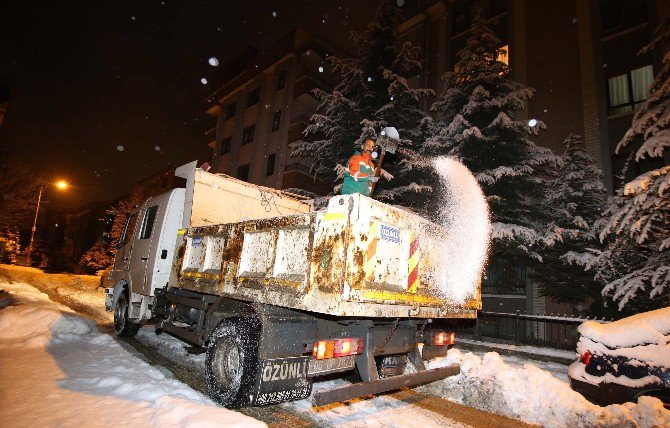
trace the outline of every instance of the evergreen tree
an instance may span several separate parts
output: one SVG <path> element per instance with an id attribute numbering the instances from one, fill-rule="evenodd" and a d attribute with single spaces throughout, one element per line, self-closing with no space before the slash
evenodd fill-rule
<path id="1" fill-rule="evenodd" d="M 557 302 L 571 304 L 574 308 L 579 303 L 602 300 L 600 293 L 602 285 L 594 279 L 594 273 L 586 269 L 597 254 L 599 243 L 594 227 L 596 223 L 603 215 L 607 193 L 603 183 L 603 173 L 590 156 L 586 153 L 582 136 L 569 135 L 564 142 L 565 150 L 561 157 L 561 163 L 548 183 L 546 193 L 540 203 L 540 208 L 546 213 L 548 220 L 543 258 L 544 262 L 536 267 L 534 277 L 542 286 L 544 294 L 550 296 Z"/>
<path id="2" fill-rule="evenodd" d="M 633 311 L 668 306 L 670 302 L 670 165 L 642 174 L 619 190 L 606 214 L 607 220 L 600 237 L 610 243 L 597 262 L 598 276 L 605 284 L 603 294 L 611 296 L 618 302 L 619 310 Z M 618 151 L 641 140 L 641 145 L 635 153 L 635 162 L 647 157 L 663 159 L 665 150 L 670 144 L 670 50 L 666 50 L 663 59 L 663 65 L 650 88 L 650 94 L 634 115 L 632 125 L 617 147 Z M 649 52 L 656 46 L 670 46 L 670 19 L 666 19 L 656 30 L 654 40 L 639 53 Z"/>
<path id="3" fill-rule="evenodd" d="M 357 48 L 357 57 L 351 58 L 328 57 L 333 73 L 341 75 L 342 79 L 332 92 L 314 90 L 319 103 L 316 114 L 311 117 L 312 123 L 305 129 L 305 135 L 313 137 L 314 141 L 299 142 L 292 146 L 292 156 L 313 159 L 312 170 L 318 180 L 333 182 L 343 177 L 348 159 L 364 140 L 369 138 L 375 140 L 383 127 L 392 126 L 398 129 L 401 137 L 400 147 L 416 149 L 425 139 L 430 117 L 421 107 L 422 101 L 433 92 L 429 89 L 411 88 L 406 77 L 420 72 L 419 48 L 408 42 L 401 42 L 398 36 L 398 26 L 404 20 L 402 11 L 389 0 L 383 0 L 378 8 L 374 19 L 363 33 L 352 33 L 352 38 Z M 403 152 L 387 156 L 384 162 L 383 180 L 379 182 L 374 196 L 379 199 L 411 206 L 415 201 L 415 195 L 430 188 L 416 171 L 412 170 Z"/>
<path id="4" fill-rule="evenodd" d="M 495 255 L 505 255 L 508 260 L 515 259 L 517 263 L 528 262 L 529 257 L 540 260 L 542 256 L 533 248 L 544 239 L 540 232 L 543 214 L 537 202 L 542 196 L 547 168 L 560 161 L 549 149 L 538 147 L 529 138 L 545 126 L 540 121 L 531 126 L 515 117 L 532 97 L 534 90 L 510 79 L 508 66 L 498 60 L 501 43 L 481 19 L 477 18 L 465 47 L 458 53 L 454 71 L 444 73 L 444 91 L 432 107 L 437 116 L 431 138 L 422 148 L 421 154 L 427 159 L 443 155 L 456 156 L 473 172 L 487 197 L 491 209 Z M 441 199 L 433 197 L 427 200 L 427 212 L 436 212 Z M 424 167 L 425 174 L 431 173 Z"/>

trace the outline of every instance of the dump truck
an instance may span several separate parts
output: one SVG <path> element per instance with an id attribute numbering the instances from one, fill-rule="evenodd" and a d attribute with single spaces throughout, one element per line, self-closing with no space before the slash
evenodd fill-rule
<path id="1" fill-rule="evenodd" d="M 263 405 L 310 397 L 313 379 L 326 375 L 356 373 L 362 381 L 314 393 L 311 401 L 316 406 L 426 383 L 459 373 L 458 365 L 426 370 L 423 359 L 444 354 L 454 341 L 453 332 L 432 328 L 436 319 L 475 318 L 481 306 L 480 288 L 458 305 L 444 298 L 434 283 L 434 268 L 442 263 L 434 245 L 446 238 L 446 229 L 411 212 L 358 194 L 333 196 L 324 207 L 297 195 L 248 183 L 228 176 L 206 172 L 192 163 L 177 168 L 175 174 L 184 180 L 184 186 L 149 199 L 127 215 L 114 266 L 106 279 L 106 309 L 114 313 L 114 328 L 118 336 L 134 336 L 142 324 L 154 319 L 157 334 L 165 332 L 206 351 L 206 381 L 210 395 L 224 406 Z M 406 363 L 414 364 L 416 371 L 406 373 Z"/>

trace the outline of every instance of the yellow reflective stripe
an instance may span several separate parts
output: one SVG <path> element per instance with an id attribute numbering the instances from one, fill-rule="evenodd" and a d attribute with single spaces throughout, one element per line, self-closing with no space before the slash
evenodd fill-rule
<path id="1" fill-rule="evenodd" d="M 343 212 L 337 212 L 333 213 L 327 213 L 323 216 L 322 220 L 325 221 L 333 221 L 344 220 L 345 218 L 345 213 Z"/>
<path id="2" fill-rule="evenodd" d="M 364 290 L 361 292 L 352 290 L 352 297 L 360 299 L 378 300 L 393 301 L 414 303 L 437 304 L 437 305 L 442 304 L 442 301 L 431 296 L 407 293 L 392 292 L 379 290 Z"/>

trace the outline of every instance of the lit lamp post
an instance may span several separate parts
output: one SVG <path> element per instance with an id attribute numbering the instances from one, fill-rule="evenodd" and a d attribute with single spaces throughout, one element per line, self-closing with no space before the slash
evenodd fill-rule
<path id="1" fill-rule="evenodd" d="M 32 249 L 33 249 L 33 244 L 37 221 L 41 202 L 42 194 L 45 186 L 40 186 L 37 203 L 33 226 L 31 230 L 31 235 L 29 245 L 27 251 L 27 257 L 28 265 L 30 265 Z M 60 180 L 54 183 L 55 187 L 60 190 L 65 190 L 68 188 L 68 184 L 65 180 Z"/>

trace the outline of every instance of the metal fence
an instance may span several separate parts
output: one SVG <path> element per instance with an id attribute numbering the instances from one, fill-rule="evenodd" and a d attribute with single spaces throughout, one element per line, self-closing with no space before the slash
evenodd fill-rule
<path id="1" fill-rule="evenodd" d="M 458 336 L 476 339 L 519 345 L 543 346 L 568 350 L 575 350 L 579 335 L 577 327 L 588 319 L 563 316 L 528 315 L 519 313 L 499 313 L 480 311 L 477 320 L 467 324 L 458 324 L 454 326 Z"/>

